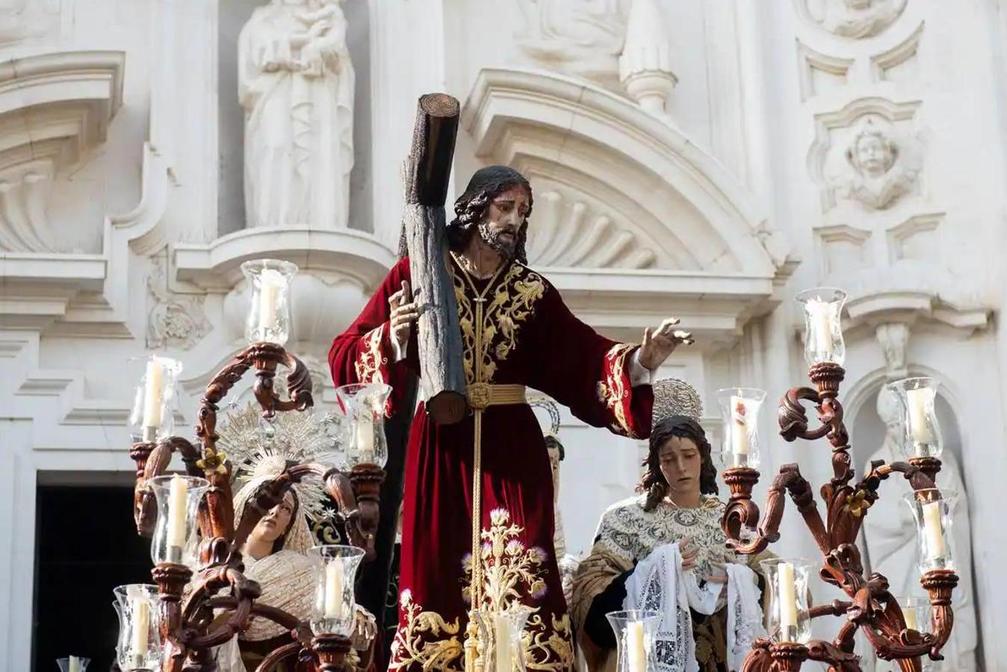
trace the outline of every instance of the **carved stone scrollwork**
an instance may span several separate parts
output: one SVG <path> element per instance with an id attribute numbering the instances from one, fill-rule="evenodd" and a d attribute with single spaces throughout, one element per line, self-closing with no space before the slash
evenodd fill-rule
<path id="1" fill-rule="evenodd" d="M 552 183 L 543 177 L 538 181 L 540 191 L 536 195 L 536 213 L 554 223 L 550 228 L 530 229 L 527 243 L 529 259 L 533 264 L 541 266 L 641 269 L 657 267 L 664 260 L 649 239 L 639 229 L 639 223 L 632 221 L 617 209 L 590 194 Z"/>
<path id="2" fill-rule="evenodd" d="M 175 294 L 168 288 L 165 273 L 165 260 L 161 257 L 154 257 L 151 272 L 147 279 L 147 290 L 151 306 L 148 316 L 146 343 L 147 348 L 153 350 L 172 348 L 186 350 L 192 347 L 211 331 L 212 327 L 204 312 L 205 296 L 184 296 Z"/>
<path id="3" fill-rule="evenodd" d="M 51 229 L 47 213 L 56 167 L 55 159 L 44 158 L 21 164 L 5 167 L 0 172 L 0 249 L 28 252 L 52 252 L 57 250 L 56 238 Z"/>

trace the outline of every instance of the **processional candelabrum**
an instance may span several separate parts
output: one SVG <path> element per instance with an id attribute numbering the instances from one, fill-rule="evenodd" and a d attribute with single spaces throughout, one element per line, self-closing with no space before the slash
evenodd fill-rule
<path id="1" fill-rule="evenodd" d="M 779 432 L 786 441 L 826 439 L 831 448 L 833 477 L 820 488 L 827 512 L 823 520 L 810 485 L 796 464 L 783 465 L 769 488 L 764 515 L 752 500 L 752 490 L 760 478 L 755 416 L 765 393 L 758 390 L 722 390 L 720 396 L 725 423 L 724 478 L 732 494 L 721 523 L 730 548 L 744 555 L 758 554 L 780 538 L 779 529 L 785 505 L 784 493 L 789 494 L 821 553 L 819 577 L 842 590 L 848 598 L 819 606 L 808 606 L 808 564 L 783 560 L 766 561 L 767 589 L 771 591 L 767 624 L 770 637 L 756 640 L 742 668 L 743 672 L 794 672 L 807 660 L 820 661 L 836 672 L 860 672 L 859 658 L 854 653 L 854 635 L 861 630 L 879 658 L 896 662 L 904 672 L 920 672 L 922 655 L 939 661 L 953 626 L 952 593 L 958 582 L 945 533 L 950 527 L 950 493 L 941 494 L 934 482 L 940 467 L 941 436 L 934 408 L 936 387 L 931 379 L 909 379 L 891 384 L 903 406 L 907 462 L 874 461 L 862 479 L 857 482 L 851 464 L 849 438 L 839 397 L 845 351 L 839 317 L 846 294 L 839 290 L 815 288 L 798 296 L 806 315 L 805 355 L 810 365 L 809 377 L 814 387 L 794 387 L 785 394 L 778 409 Z M 881 483 L 897 472 L 909 481 L 913 493 L 906 496 L 916 519 L 920 556 L 921 584 L 929 596 L 929 632 L 919 632 L 915 612 L 906 610 L 889 591 L 889 581 L 878 572 L 865 576 L 856 539 L 871 505 L 879 498 Z M 812 640 L 810 620 L 827 616 L 845 618 L 833 641 Z M 805 403 L 815 406 L 820 425 L 810 428 Z"/>
<path id="2" fill-rule="evenodd" d="M 155 356 L 149 359 L 132 420 L 135 440 L 129 454 L 135 462 L 134 516 L 138 533 L 152 538 L 153 586 L 125 585 L 117 596 L 121 627 L 116 657 L 122 670 L 213 672 L 216 668 L 212 650 L 247 629 L 251 616 L 275 622 L 289 633 L 289 640 L 271 652 L 257 669 L 266 672 L 285 662 L 301 672 L 354 670 L 349 660 L 355 616 L 354 575 L 362 557 L 373 558 L 378 516 L 378 495 L 387 449 L 380 410 L 365 423 L 348 412 L 353 447 L 363 448 L 349 473 L 320 463 L 289 464 L 283 472 L 257 489 L 236 521 L 231 484 L 233 465 L 217 447 L 217 406 L 248 371 L 254 371 L 254 396 L 267 422 L 277 413 L 306 411 L 313 406 L 311 376 L 303 362 L 284 349 L 290 325 L 288 288 L 296 267 L 286 262 L 262 259 L 242 265 L 253 289 L 246 331 L 250 344 L 212 378 L 201 400 L 196 428 L 197 444 L 172 434 L 173 382 L 181 368 L 175 361 Z M 279 503 L 294 484 L 308 477 L 320 478 L 326 493 L 336 502 L 351 544 L 314 547 L 314 609 L 307 619 L 258 601 L 261 586 L 244 575 L 241 549 L 260 519 Z M 279 366 L 290 370 L 286 377 L 287 399 L 282 399 L 273 388 Z M 186 475 L 164 475 L 174 452 L 181 454 Z M 344 406 L 366 396 L 355 390 L 339 390 Z M 386 390 L 375 390 L 382 401 Z"/>

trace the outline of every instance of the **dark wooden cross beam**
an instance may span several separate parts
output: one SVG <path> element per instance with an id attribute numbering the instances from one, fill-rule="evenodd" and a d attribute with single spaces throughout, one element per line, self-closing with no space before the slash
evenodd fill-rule
<path id="1" fill-rule="evenodd" d="M 459 120 L 459 102 L 447 94 L 435 93 L 420 96 L 410 153 L 406 164 L 405 203 L 403 221 L 410 263 L 413 297 L 420 308 L 417 329 L 422 391 L 428 413 L 438 424 L 451 424 L 461 420 L 467 409 L 465 390 L 466 383 L 462 360 L 462 345 L 453 285 L 448 264 L 448 244 L 446 230 L 445 205 Z"/>

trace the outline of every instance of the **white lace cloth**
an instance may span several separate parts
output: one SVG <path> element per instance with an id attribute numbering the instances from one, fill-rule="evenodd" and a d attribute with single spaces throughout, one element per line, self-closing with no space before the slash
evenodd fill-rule
<path id="1" fill-rule="evenodd" d="M 624 602 L 624 609 L 657 610 L 661 615 L 654 642 L 655 658 L 659 672 L 698 672 L 690 608 L 708 616 L 716 611 L 723 585 L 709 582 L 700 587 L 693 571 L 682 571 L 678 542 L 658 547 L 636 567 L 626 583 L 627 596 Z M 731 563 L 726 565 L 727 576 L 727 653 L 729 669 L 738 671 L 755 638 L 764 635 L 763 620 L 754 572 L 746 566 Z"/>

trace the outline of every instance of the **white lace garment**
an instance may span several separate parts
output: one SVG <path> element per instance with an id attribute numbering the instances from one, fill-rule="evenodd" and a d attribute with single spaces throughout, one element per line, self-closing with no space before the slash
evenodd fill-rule
<path id="1" fill-rule="evenodd" d="M 659 547 L 638 564 L 626 584 L 627 594 L 623 608 L 653 610 L 662 614 L 653 645 L 659 672 L 697 672 L 699 668 L 696 658 L 690 608 L 704 615 L 714 614 L 721 602 L 722 584 L 708 582 L 700 586 L 693 571 L 683 571 L 678 542 Z M 764 635 L 763 620 L 755 574 L 746 566 L 732 563 L 727 565 L 727 652 L 729 669 L 738 671 L 755 638 Z"/>

